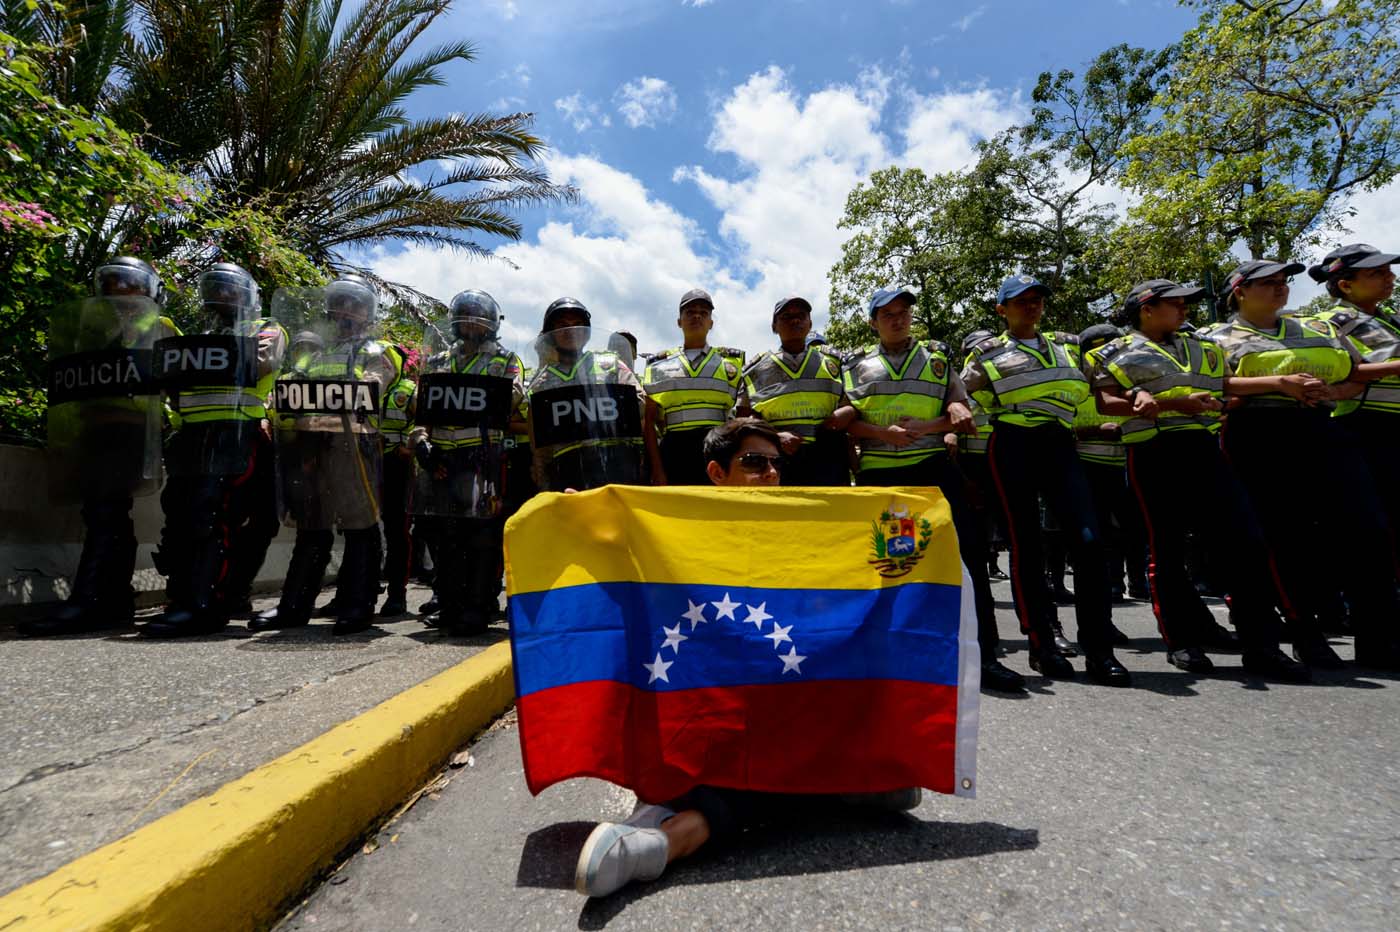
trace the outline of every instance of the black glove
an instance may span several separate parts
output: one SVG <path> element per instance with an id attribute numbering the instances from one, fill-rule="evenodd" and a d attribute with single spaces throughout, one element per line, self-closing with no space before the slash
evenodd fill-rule
<path id="1" fill-rule="evenodd" d="M 423 439 L 414 447 L 414 454 L 420 466 L 426 470 L 431 468 L 431 461 L 435 451 L 434 447 L 429 440 Z"/>

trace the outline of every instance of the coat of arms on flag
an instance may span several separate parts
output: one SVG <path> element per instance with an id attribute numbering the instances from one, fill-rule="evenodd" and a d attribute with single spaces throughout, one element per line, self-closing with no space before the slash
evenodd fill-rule
<path id="1" fill-rule="evenodd" d="M 596 776 L 633 789 L 645 800 L 664 800 L 700 784 L 779 792 L 858 793 L 920 786 L 940 792 L 974 794 L 979 661 L 970 587 L 965 584 L 948 508 L 937 489 L 722 489 L 611 486 L 577 495 L 540 494 L 506 524 L 509 609 L 522 746 L 528 785 L 533 793 L 570 776 Z"/>

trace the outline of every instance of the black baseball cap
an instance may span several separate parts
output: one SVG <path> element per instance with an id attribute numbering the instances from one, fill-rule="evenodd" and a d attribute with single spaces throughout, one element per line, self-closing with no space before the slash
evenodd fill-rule
<path id="1" fill-rule="evenodd" d="M 1375 247 L 1364 243 L 1356 243 L 1339 247 L 1324 257 L 1320 263 L 1307 269 L 1309 276 L 1319 283 L 1324 282 L 1333 274 L 1344 269 L 1357 269 L 1374 268 L 1393 264 L 1400 260 L 1400 254 L 1383 253 Z"/>
<path id="2" fill-rule="evenodd" d="M 1205 288 L 1179 284 L 1165 279 L 1154 279 L 1141 282 L 1133 286 L 1125 300 L 1123 308 L 1124 314 L 1131 316 L 1145 304 L 1159 298 L 1183 298 L 1189 303 L 1200 300 L 1205 294 Z"/>
<path id="3" fill-rule="evenodd" d="M 808 300 L 798 295 L 789 295 L 776 302 L 773 309 L 773 320 L 775 321 L 782 310 L 790 304 L 796 303 L 800 305 L 810 314 L 812 311 L 812 306 Z"/>
<path id="4" fill-rule="evenodd" d="M 1306 270 L 1302 263 L 1281 263 L 1273 260 L 1261 259 L 1247 262 L 1239 266 L 1231 272 L 1226 282 L 1227 288 L 1232 289 L 1246 282 L 1257 280 L 1281 273 L 1290 276 Z"/>

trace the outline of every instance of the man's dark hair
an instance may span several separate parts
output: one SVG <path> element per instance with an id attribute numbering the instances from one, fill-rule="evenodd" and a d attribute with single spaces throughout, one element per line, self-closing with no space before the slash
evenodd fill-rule
<path id="1" fill-rule="evenodd" d="M 730 468 L 732 461 L 747 437 L 756 436 L 768 440 L 776 447 L 782 449 L 777 429 L 761 418 L 749 416 L 735 418 L 709 431 L 703 442 L 703 453 L 706 464 L 712 461 L 718 462 L 727 472 Z"/>

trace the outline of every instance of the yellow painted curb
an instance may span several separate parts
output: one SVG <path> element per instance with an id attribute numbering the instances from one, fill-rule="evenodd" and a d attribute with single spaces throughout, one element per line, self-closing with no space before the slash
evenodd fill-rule
<path id="1" fill-rule="evenodd" d="M 411 794 L 446 757 L 513 702 L 514 691 L 509 644 L 499 643 L 208 795 L 0 899 L 0 930 L 205 930 L 257 928 L 271 923 L 310 878 L 378 819 Z"/>

